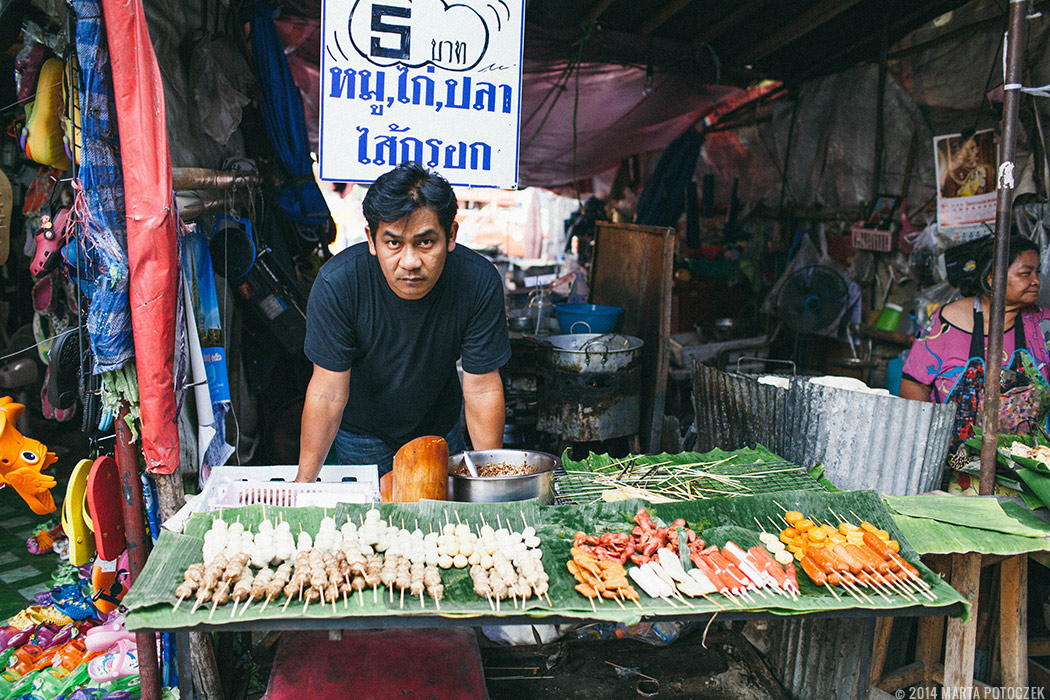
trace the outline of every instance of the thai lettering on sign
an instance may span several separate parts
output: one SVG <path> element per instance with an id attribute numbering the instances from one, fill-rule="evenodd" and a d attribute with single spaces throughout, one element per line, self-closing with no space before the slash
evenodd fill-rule
<path id="1" fill-rule="evenodd" d="M 514 188 L 517 182 L 523 24 L 523 0 L 463 0 L 453 5 L 440 0 L 324 0 L 322 10 L 323 39 L 321 69 L 320 173 L 323 180 L 370 182 L 398 163 L 413 159 L 439 171 L 454 185 Z"/>

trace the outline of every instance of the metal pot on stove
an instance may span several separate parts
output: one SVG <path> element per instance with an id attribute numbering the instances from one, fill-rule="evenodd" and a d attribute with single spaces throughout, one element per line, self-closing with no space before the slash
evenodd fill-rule
<path id="1" fill-rule="evenodd" d="M 640 412 L 642 339 L 618 334 L 572 334 L 549 337 L 540 355 L 541 372 L 539 376 L 537 396 L 538 410 L 537 429 L 555 434 L 566 442 L 591 442 L 631 435 L 639 432 Z"/>
<path id="2" fill-rule="evenodd" d="M 644 342 L 638 338 L 615 333 L 605 334 L 571 334 L 550 336 L 546 340 L 548 344 L 541 355 L 541 361 L 546 368 L 572 372 L 614 372 L 626 369 L 640 360 Z"/>

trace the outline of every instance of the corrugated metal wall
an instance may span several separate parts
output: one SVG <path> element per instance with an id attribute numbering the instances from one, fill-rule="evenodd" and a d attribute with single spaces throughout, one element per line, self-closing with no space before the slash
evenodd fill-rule
<path id="1" fill-rule="evenodd" d="M 755 377 L 728 374 L 694 362 L 693 381 L 699 452 L 716 448 L 735 449 L 760 443 L 788 460 L 807 467 L 822 461 L 827 477 L 842 490 L 873 489 L 884 494 L 911 495 L 939 487 L 956 405 L 937 405 L 810 384 L 806 378 L 791 378 L 787 390 L 758 383 Z M 787 618 L 769 623 L 770 651 L 765 659 L 786 689 L 799 700 L 866 697 L 869 664 L 874 635 L 873 619 L 809 619 Z"/>
<path id="2" fill-rule="evenodd" d="M 716 448 L 735 449 L 760 443 L 784 458 L 806 467 L 821 462 L 829 479 L 841 489 L 874 489 L 884 494 L 909 495 L 938 488 L 955 413 L 955 404 L 931 404 L 810 384 L 806 378 L 791 378 L 788 390 L 758 383 L 754 377 L 730 374 L 699 364 L 694 364 L 693 381 L 699 452 Z"/>
<path id="3" fill-rule="evenodd" d="M 848 700 L 866 696 L 874 637 L 874 618 L 828 618 L 807 620 L 795 618 L 771 621 L 768 631 L 770 648 L 766 661 L 778 679 L 792 696 L 801 700 Z"/>

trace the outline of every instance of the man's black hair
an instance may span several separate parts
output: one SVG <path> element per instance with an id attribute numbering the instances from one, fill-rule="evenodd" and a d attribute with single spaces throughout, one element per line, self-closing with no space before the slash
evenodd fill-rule
<path id="1" fill-rule="evenodd" d="M 369 188 L 362 202 L 362 209 L 373 238 L 382 223 L 391 223 L 399 221 L 420 208 L 427 208 L 434 211 L 445 234 L 449 235 L 458 207 L 457 199 L 448 181 L 438 173 L 427 169 L 417 162 L 408 161 L 381 175 Z"/>
<path id="2" fill-rule="evenodd" d="M 980 293 L 991 294 L 991 286 L 988 279 L 991 274 L 993 265 L 993 254 L 994 236 L 988 236 L 975 254 L 976 269 L 977 273 L 970 283 L 974 286 L 965 290 L 964 285 L 960 285 L 960 291 L 967 296 L 975 296 Z M 1038 255 L 1040 251 L 1039 246 L 1031 240 L 1021 235 L 1014 230 L 1008 241 L 1008 266 L 1013 264 L 1025 251 L 1033 251 Z"/>

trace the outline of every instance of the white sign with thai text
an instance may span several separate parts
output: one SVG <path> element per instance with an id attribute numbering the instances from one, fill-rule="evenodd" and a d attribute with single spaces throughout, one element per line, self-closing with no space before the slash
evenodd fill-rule
<path id="1" fill-rule="evenodd" d="M 517 185 L 524 0 L 461 0 L 452 4 L 439 0 L 324 0 L 322 10 L 321 108 L 320 113 L 320 178 L 328 181 L 371 182 L 397 164 L 412 159 L 438 171 L 454 185 L 513 188 Z"/>

